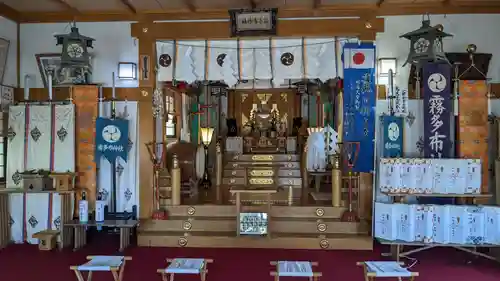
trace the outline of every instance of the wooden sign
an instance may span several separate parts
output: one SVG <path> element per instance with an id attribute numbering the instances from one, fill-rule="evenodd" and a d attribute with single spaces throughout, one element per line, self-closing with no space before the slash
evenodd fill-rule
<path id="1" fill-rule="evenodd" d="M 254 36 L 272 36 L 277 35 L 277 9 L 271 9 L 249 10 L 240 9 L 238 10 L 229 10 L 230 19 L 231 27 L 231 37 Z"/>

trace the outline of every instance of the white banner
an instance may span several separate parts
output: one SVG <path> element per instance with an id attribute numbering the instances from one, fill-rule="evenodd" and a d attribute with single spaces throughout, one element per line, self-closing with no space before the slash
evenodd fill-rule
<path id="1" fill-rule="evenodd" d="M 237 40 L 223 40 L 221 41 L 209 41 L 208 44 L 207 54 L 208 76 L 207 80 L 218 81 L 223 81 L 231 87 L 237 84 L 239 79 Z"/>
<path id="2" fill-rule="evenodd" d="M 271 55 L 270 40 L 240 40 L 239 44 L 240 46 L 240 74 L 241 80 L 252 80 L 256 79 L 261 80 L 268 80 L 272 79 L 273 75 L 271 69 Z"/>
<path id="3" fill-rule="evenodd" d="M 304 69 L 305 71 L 304 76 L 309 79 L 314 79 L 318 78 L 323 81 L 337 77 L 337 67 L 335 45 L 335 38 L 321 38 L 317 39 L 305 39 L 304 50 L 305 55 L 304 62 Z"/>
<path id="4" fill-rule="evenodd" d="M 8 145 L 7 149 L 8 153 L 7 162 L 7 172 L 6 176 L 7 188 L 22 188 L 22 179 L 20 173 L 24 172 L 25 168 L 25 141 L 26 109 L 26 105 L 9 106 L 9 118 L 7 135 L 8 139 Z"/>
<path id="5" fill-rule="evenodd" d="M 278 40 L 272 40 L 272 49 L 273 53 L 272 57 L 273 81 L 275 85 L 283 84 L 286 79 L 300 79 L 304 78 L 303 53 L 303 43 L 302 39 L 282 39 Z"/>
<path id="6" fill-rule="evenodd" d="M 205 64 L 206 56 L 206 41 L 177 41 L 177 48 L 175 76 L 174 78 L 179 81 L 184 81 L 188 83 L 191 83 L 197 80 L 203 81 L 207 79 L 206 74 Z"/>
<path id="7" fill-rule="evenodd" d="M 116 211 L 121 212 L 126 211 L 131 213 L 133 205 L 139 207 L 138 170 L 138 151 L 137 144 L 138 140 L 137 129 L 137 120 L 138 106 L 137 102 L 116 102 L 116 117 L 127 119 L 129 122 L 129 147 L 128 158 L 126 162 L 122 159 L 118 159 L 116 165 Z M 98 180 L 99 193 L 104 201 L 110 206 L 112 190 L 112 172 L 111 165 L 108 160 L 102 158 L 100 161 Z M 100 117 L 111 117 L 111 103 L 105 102 L 103 106 L 103 111 Z"/>
<path id="8" fill-rule="evenodd" d="M 29 105 L 29 116 L 27 137 L 27 153 L 26 170 L 37 170 L 41 169 L 46 170 L 50 170 L 51 153 L 52 117 L 52 105 Z"/>
<path id="9" fill-rule="evenodd" d="M 157 76 L 157 81 L 172 81 L 174 77 L 173 78 L 173 73 L 175 53 L 175 41 L 168 41 L 160 42 L 156 42 L 157 68 L 158 69 Z"/>

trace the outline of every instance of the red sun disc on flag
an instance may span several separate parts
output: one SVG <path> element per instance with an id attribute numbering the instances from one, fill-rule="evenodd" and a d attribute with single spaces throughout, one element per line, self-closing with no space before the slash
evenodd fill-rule
<path id="1" fill-rule="evenodd" d="M 363 64 L 365 61 L 365 55 L 363 54 L 364 53 L 358 52 L 353 55 L 353 60 L 354 64 L 359 65 Z"/>

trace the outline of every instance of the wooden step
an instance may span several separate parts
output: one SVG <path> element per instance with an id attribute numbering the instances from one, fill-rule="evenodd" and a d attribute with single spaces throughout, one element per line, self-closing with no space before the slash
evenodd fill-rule
<path id="1" fill-rule="evenodd" d="M 228 162 L 224 165 L 224 169 L 248 169 L 252 168 L 253 169 L 261 167 L 265 167 L 269 168 L 272 167 L 280 169 L 301 169 L 300 162 Z"/>
<path id="2" fill-rule="evenodd" d="M 328 206 L 324 207 L 308 206 L 273 206 L 271 210 L 270 216 L 274 218 L 301 218 L 324 219 L 339 219 L 347 208 L 342 207 L 334 207 Z M 180 205 L 178 206 L 170 206 L 166 209 L 171 217 L 190 217 L 194 218 L 201 217 L 220 217 L 224 218 L 237 216 L 236 206 L 232 205 Z M 262 209 L 260 206 L 246 206 L 245 211 L 258 211 Z"/>
<path id="3" fill-rule="evenodd" d="M 337 219 L 327 219 L 323 220 L 309 219 L 306 220 L 302 219 L 291 218 L 289 219 L 273 219 L 269 226 L 272 233 L 282 233 L 313 234 L 321 232 L 323 234 L 368 234 L 370 228 L 366 221 L 358 222 L 342 222 Z M 216 219 L 209 217 L 199 217 L 195 219 L 187 217 L 175 217 L 169 216 L 169 220 L 151 220 L 142 224 L 138 230 L 140 232 L 147 231 L 180 232 L 184 231 L 195 232 L 235 232 L 237 228 L 236 225 L 236 218 L 232 217 L 221 219 Z M 317 229 L 321 227 L 323 231 Z"/>
<path id="4" fill-rule="evenodd" d="M 249 176 L 259 176 L 256 174 L 258 174 L 262 171 L 271 171 L 272 173 L 273 174 L 267 176 L 274 176 L 275 169 L 273 169 L 262 167 L 257 167 L 253 169 L 232 169 L 224 170 L 223 176 L 228 178 L 235 177 L 245 177 L 245 173 Z M 297 178 L 301 177 L 301 173 L 300 169 L 277 169 L 277 177 L 297 177 Z"/>
<path id="5" fill-rule="evenodd" d="M 233 185 L 231 186 L 239 185 L 264 185 L 285 186 L 296 186 L 300 187 L 302 184 L 302 178 L 280 178 L 276 179 L 269 177 L 270 178 L 256 177 L 248 177 L 248 182 L 243 178 L 223 178 L 223 185 Z"/>
<path id="6" fill-rule="evenodd" d="M 317 235 L 293 234 L 283 235 L 272 235 L 270 239 L 266 237 L 244 236 L 236 237 L 233 232 L 229 233 L 210 233 L 196 234 L 184 236 L 185 233 L 159 232 L 142 232 L 138 234 L 138 246 L 155 247 L 194 247 L 231 248 L 263 248 L 286 249 L 311 249 L 334 250 L 373 250 L 373 239 L 370 235 L 346 234 L 331 234 L 320 237 Z"/>
<path id="7" fill-rule="evenodd" d="M 227 162 L 231 161 L 232 162 L 240 162 L 238 161 L 247 162 L 297 162 L 301 159 L 300 155 L 294 154 L 243 154 L 241 155 L 224 155 L 224 160 Z"/>

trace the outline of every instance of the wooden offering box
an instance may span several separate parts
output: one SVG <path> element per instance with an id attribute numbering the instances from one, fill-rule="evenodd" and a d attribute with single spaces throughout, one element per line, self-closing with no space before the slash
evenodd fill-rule
<path id="1" fill-rule="evenodd" d="M 74 189 L 74 184 L 75 174 L 73 173 L 68 172 L 66 173 L 52 173 L 48 176 L 53 179 L 55 184 L 55 189 L 58 191 L 69 191 Z"/>
<path id="2" fill-rule="evenodd" d="M 24 174 L 22 175 L 23 179 L 23 187 L 25 190 L 32 191 L 41 191 L 52 190 L 53 188 L 53 179 L 47 176 L 36 174 Z"/>
<path id="3" fill-rule="evenodd" d="M 59 234 L 59 231 L 55 230 L 45 230 L 36 233 L 32 235 L 33 238 L 38 239 L 39 239 L 39 250 L 44 251 L 49 251 L 55 248 L 57 244 L 57 238 Z"/>

